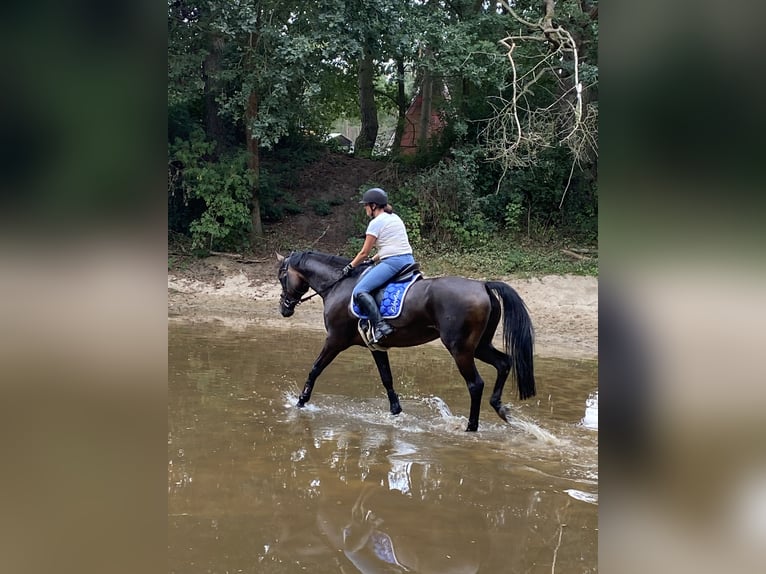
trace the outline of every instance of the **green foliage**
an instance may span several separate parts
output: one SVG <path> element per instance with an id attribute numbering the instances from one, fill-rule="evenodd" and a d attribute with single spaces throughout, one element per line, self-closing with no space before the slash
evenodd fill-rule
<path id="1" fill-rule="evenodd" d="M 431 276 L 444 275 L 462 275 L 480 278 L 491 268 L 494 277 L 505 275 L 522 276 L 536 276 L 552 274 L 598 275 L 598 257 L 580 260 L 567 257 L 562 251 L 565 242 L 560 241 L 548 244 L 530 243 L 517 235 L 503 233 L 492 235 L 484 242 L 469 248 L 439 245 L 422 246 L 416 253 L 416 257 L 420 260 L 426 274 Z"/>
<path id="2" fill-rule="evenodd" d="M 406 223 L 413 244 L 419 247 L 445 245 L 462 249 L 480 250 L 493 245 L 497 232 L 514 235 L 521 232 L 539 242 L 554 243 L 565 237 L 585 243 L 595 243 L 597 239 L 597 200 L 595 183 L 584 177 L 569 179 L 571 160 L 565 148 L 555 148 L 542 153 L 538 164 L 501 174 L 496 166 L 485 161 L 480 147 L 464 146 L 452 150 L 452 157 L 428 169 L 420 170 L 391 194 L 398 213 Z M 531 263 L 520 261 L 517 253 L 508 253 L 508 273 L 518 268 L 532 269 Z M 543 264 L 549 268 L 556 268 L 552 262 Z M 534 258 L 538 262 L 542 260 L 538 253 Z M 564 261 L 565 266 L 572 267 L 570 261 Z"/>
<path id="3" fill-rule="evenodd" d="M 354 257 L 361 249 L 364 243 L 364 239 L 357 237 L 352 237 L 347 241 L 342 254 L 348 257 Z"/>
<path id="4" fill-rule="evenodd" d="M 303 210 L 290 193 L 303 167 L 327 150 L 320 138 L 338 118 L 359 118 L 357 64 L 362 47 L 371 51 L 379 65 L 375 88 L 381 131 L 389 114 L 396 120 L 397 76 L 390 63 L 401 58 L 406 64 L 406 100 L 413 96 L 425 69 L 445 82 L 450 96 L 440 102 L 446 126 L 418 155 L 397 159 L 418 172 L 411 179 L 386 186 L 397 213 L 405 220 L 413 245 L 443 244 L 481 252 L 501 232 L 550 241 L 565 236 L 588 242 L 597 240 L 597 170 L 594 159 L 574 165 L 570 151 L 555 145 L 538 151 L 532 164 L 505 170 L 488 162 L 480 147 L 495 106 L 510 99 L 512 75 L 505 49 L 497 42 L 511 33 L 534 33 L 488 5 L 467 2 L 435 3 L 365 0 L 299 3 L 270 0 L 243 2 L 184 0 L 168 4 L 168 137 L 172 174 L 169 192 L 169 226 L 193 236 L 196 247 L 236 247 L 244 244 L 250 226 L 249 211 L 254 182 L 257 186 L 263 219 L 274 222 Z M 571 30 L 581 43 L 579 72 L 589 104 L 598 107 L 598 22 L 583 11 L 593 3 L 564 0 L 556 3 L 556 21 Z M 529 108 L 550 106 L 561 97 L 561 78 L 543 74 L 523 98 Z M 551 48 L 543 42 L 521 42 L 514 51 L 519 75 L 530 72 L 535 57 Z M 251 179 L 244 161 L 246 128 L 257 137 L 261 153 L 260 172 Z M 532 22 L 542 17 L 542 3 L 524 0 L 513 3 L 515 10 Z M 311 201 L 307 209 L 324 216 L 337 204 L 331 199 Z M 509 265 L 525 266 L 529 264 L 508 254 Z M 565 58 L 559 65 L 564 76 L 573 63 Z M 211 114 L 221 120 L 218 129 L 211 128 Z M 359 213 L 361 230 L 367 225 Z"/>
<path id="5" fill-rule="evenodd" d="M 403 187 L 389 194 L 389 200 L 394 207 L 394 211 L 402 220 L 406 226 L 410 242 L 413 247 L 420 246 L 423 242 L 423 238 L 421 234 L 421 216 L 417 206 L 417 195 L 411 188 Z"/>
<path id="6" fill-rule="evenodd" d="M 474 194 L 478 170 L 474 155 L 455 150 L 454 157 L 441 162 L 427 170 L 420 171 L 399 188 L 397 197 L 401 198 L 397 208 L 411 232 L 417 238 L 428 237 L 429 241 L 470 246 L 482 241 L 487 234 L 493 231 L 495 227 L 480 210 Z"/>
<path id="7" fill-rule="evenodd" d="M 202 131 L 195 131 L 188 140 L 177 139 L 170 147 L 169 154 L 170 161 L 175 165 L 180 167 L 180 177 L 177 183 L 186 198 L 198 198 L 204 202 L 205 209 L 201 216 L 191 222 L 192 248 L 217 249 L 238 249 L 246 245 L 246 239 L 250 224 L 250 214 L 249 203 L 252 193 L 252 181 L 247 169 L 244 153 L 240 152 L 221 157 L 214 161 L 210 158 L 216 145 L 206 140 Z"/>
<path id="8" fill-rule="evenodd" d="M 288 215 L 293 215 L 302 213 L 303 209 L 297 203 L 294 197 L 289 193 L 280 190 L 281 177 L 265 168 L 261 168 L 259 178 L 258 190 L 262 217 L 265 221 L 274 222 L 282 220 Z"/>
<path id="9" fill-rule="evenodd" d="M 522 226 L 523 209 L 520 196 L 517 195 L 516 197 L 512 199 L 505 205 L 504 222 L 506 230 L 514 233 L 520 231 Z"/>
<path id="10" fill-rule="evenodd" d="M 332 208 L 329 202 L 325 200 L 317 198 L 313 198 L 315 199 L 310 200 L 309 205 L 315 214 L 321 216 L 326 216 L 332 214 Z"/>
<path id="11" fill-rule="evenodd" d="M 572 160 L 566 148 L 552 148 L 542 152 L 534 165 L 512 169 L 503 174 L 494 165 L 483 162 L 480 155 L 476 156 L 477 175 L 474 196 L 478 209 L 493 227 L 513 233 L 522 231 L 531 236 L 551 234 L 565 235 L 592 242 L 597 236 L 597 196 L 594 182 L 577 170 L 570 181 Z"/>

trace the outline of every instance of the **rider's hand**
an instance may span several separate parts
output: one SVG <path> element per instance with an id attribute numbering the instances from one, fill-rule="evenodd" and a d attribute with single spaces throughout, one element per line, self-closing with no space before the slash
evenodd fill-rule
<path id="1" fill-rule="evenodd" d="M 341 277 L 348 277 L 351 273 L 353 269 L 353 268 L 350 263 L 344 267 L 341 271 Z"/>

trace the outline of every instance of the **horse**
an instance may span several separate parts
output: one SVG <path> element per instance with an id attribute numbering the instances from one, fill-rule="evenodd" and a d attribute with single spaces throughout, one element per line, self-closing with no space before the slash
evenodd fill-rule
<path id="1" fill-rule="evenodd" d="M 477 432 L 484 383 L 476 367 L 475 358 L 493 366 L 498 373 L 489 403 L 502 420 L 508 422 L 509 410 L 502 402 L 502 394 L 507 378 L 512 375 L 517 387 L 519 401 L 536 395 L 533 360 L 534 330 L 526 305 L 512 287 L 501 281 L 483 281 L 454 276 L 419 279 L 410 286 L 400 314 L 396 319 L 387 319 L 395 331 L 380 342 L 386 349 L 370 349 L 388 397 L 391 414 L 398 415 L 402 410 L 393 382 L 387 350 L 421 345 L 439 338 L 451 355 L 467 386 L 470 397 L 470 409 L 466 431 Z M 353 346 L 366 346 L 357 327 L 358 319 L 351 313 L 350 304 L 353 289 L 366 265 L 358 265 L 348 277 L 342 277 L 341 270 L 351 259 L 319 252 L 291 252 L 287 257 L 276 253 L 279 266 L 277 277 L 281 285 L 280 312 L 283 317 L 293 316 L 297 305 L 318 294 L 323 300 L 326 337 L 323 347 L 314 362 L 297 402 L 297 407 L 303 407 L 310 399 L 317 379 L 328 365 L 343 351 Z M 493 347 L 493 338 L 502 317 L 504 352 Z M 316 292 L 304 298 L 310 288 Z"/>

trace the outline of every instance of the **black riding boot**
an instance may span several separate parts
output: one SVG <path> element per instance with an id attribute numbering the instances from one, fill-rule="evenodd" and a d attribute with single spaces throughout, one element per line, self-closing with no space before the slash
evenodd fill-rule
<path id="1" fill-rule="evenodd" d="M 355 294 L 355 301 L 362 312 L 367 315 L 370 322 L 373 326 L 373 337 L 370 343 L 377 344 L 384 338 L 392 333 L 393 329 L 386 321 L 382 320 L 377 303 L 370 293 L 363 292 Z"/>

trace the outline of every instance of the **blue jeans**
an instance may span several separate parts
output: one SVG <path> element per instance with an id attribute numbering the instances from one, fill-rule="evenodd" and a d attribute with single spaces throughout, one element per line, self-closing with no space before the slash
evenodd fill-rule
<path id="1" fill-rule="evenodd" d="M 352 296 L 356 296 L 358 292 L 365 292 L 369 293 L 377 289 L 382 286 L 407 265 L 415 262 L 414 258 L 412 254 L 401 255 L 388 257 L 382 260 L 365 274 L 354 287 Z"/>

